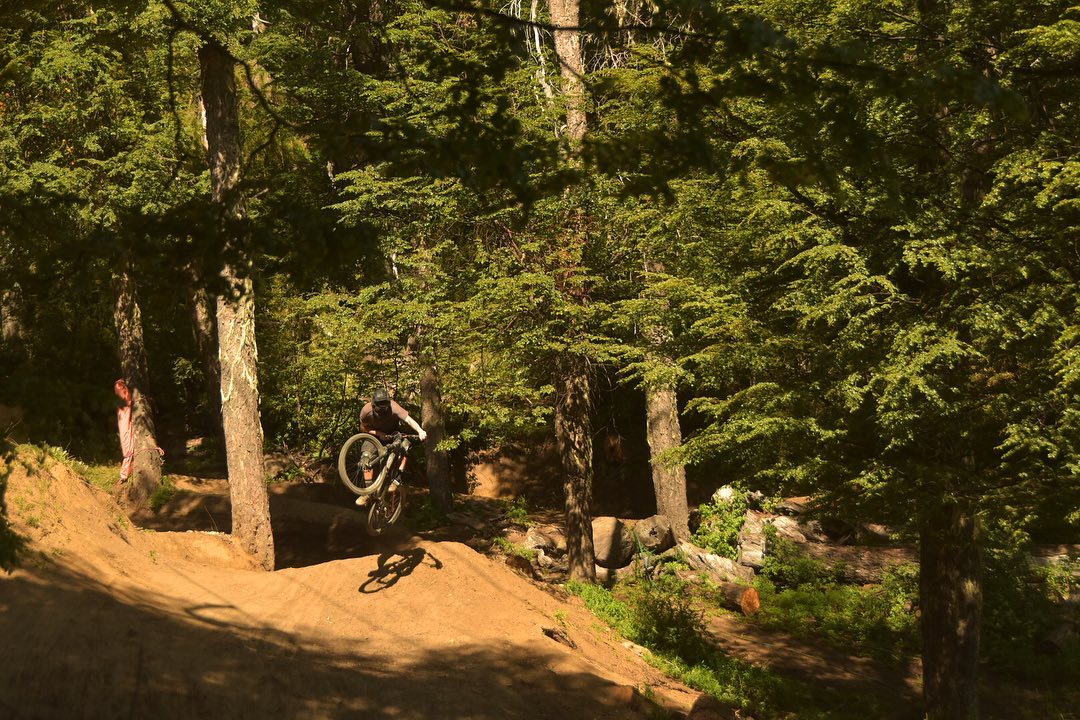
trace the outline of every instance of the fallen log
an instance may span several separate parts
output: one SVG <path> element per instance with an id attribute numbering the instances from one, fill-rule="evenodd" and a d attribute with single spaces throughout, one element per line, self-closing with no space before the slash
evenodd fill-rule
<path id="1" fill-rule="evenodd" d="M 715 587 L 712 597 L 720 606 L 730 610 L 737 611 L 749 616 L 756 614 L 761 608 L 760 596 L 757 590 L 751 586 L 734 583 L 713 580 L 712 583 Z M 701 574 L 687 570 L 681 570 L 676 572 L 677 577 L 687 583 L 701 584 Z"/>
<path id="2" fill-rule="evenodd" d="M 881 582 L 885 572 L 888 568 L 907 563 L 917 562 L 918 557 L 915 549 L 902 547 L 874 547 L 843 545 L 834 545 L 819 543 L 795 543 L 798 549 L 808 556 L 834 567 L 840 566 L 842 578 L 847 582 L 859 584 L 877 584 Z"/>
<path id="3" fill-rule="evenodd" d="M 719 583 L 717 595 L 721 601 L 721 605 L 728 609 L 741 611 L 745 616 L 751 616 L 757 613 L 761 608 L 760 596 L 757 590 L 753 587 L 731 583 Z"/>

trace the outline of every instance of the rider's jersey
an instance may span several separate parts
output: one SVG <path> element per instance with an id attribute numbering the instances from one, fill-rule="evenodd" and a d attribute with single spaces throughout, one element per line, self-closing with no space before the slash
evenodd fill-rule
<path id="1" fill-rule="evenodd" d="M 398 431 L 401 424 L 409 417 L 409 413 L 396 402 L 391 399 L 391 411 L 384 416 L 375 415 L 372 403 L 368 402 L 363 408 L 360 414 L 361 429 L 365 432 L 377 431 L 381 433 L 393 433 Z"/>

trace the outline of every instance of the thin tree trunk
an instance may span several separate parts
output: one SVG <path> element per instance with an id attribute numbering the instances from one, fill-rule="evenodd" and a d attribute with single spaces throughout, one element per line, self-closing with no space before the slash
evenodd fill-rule
<path id="1" fill-rule="evenodd" d="M 592 459 L 593 455 L 591 417 L 592 409 L 590 373 L 587 359 L 578 355 L 565 355 L 556 362 L 556 389 L 555 426 L 557 443 L 564 476 L 565 511 L 568 566 L 571 579 L 595 582 L 595 554 L 592 533 L 591 503 L 592 495 Z"/>
<path id="2" fill-rule="evenodd" d="M 555 412 L 556 437 L 563 469 L 569 572 L 571 579 L 595 582 L 595 555 L 592 534 L 591 510 L 592 490 L 592 425 L 591 370 L 587 357 L 566 353 L 557 360 L 555 370 L 556 405 Z M 580 30 L 580 0 L 549 0 L 551 22 L 555 26 L 554 41 L 562 78 L 561 94 L 566 104 L 566 134 L 571 152 L 576 153 L 582 145 L 587 129 L 587 118 L 585 110 L 584 66 Z M 586 219 L 579 209 L 569 218 L 567 243 L 580 246 L 585 244 Z M 572 296 L 576 294 L 570 287 L 561 291 Z"/>
<path id="3" fill-rule="evenodd" d="M 673 339 L 670 329 L 664 326 L 661 319 L 645 328 L 643 335 L 649 346 L 649 360 L 665 368 L 665 375 L 645 385 L 646 413 L 646 436 L 650 451 L 650 458 L 657 513 L 668 519 L 678 540 L 688 540 L 690 536 L 685 468 L 682 463 L 662 463 L 658 458 L 664 453 L 679 447 L 682 442 L 677 400 L 675 363 L 664 348 Z M 645 266 L 648 273 L 665 273 L 663 263 L 654 260 L 646 260 Z M 665 310 L 669 307 L 667 299 L 660 293 L 658 306 Z"/>
<path id="4" fill-rule="evenodd" d="M 122 375 L 132 392 L 132 469 L 127 481 L 116 486 L 116 498 L 130 511 L 145 507 L 149 498 L 161 484 L 161 456 L 158 450 L 152 405 L 148 388 L 148 375 L 142 323 L 135 282 L 129 264 L 125 262 L 112 281 L 115 297 L 114 316 Z"/>
<path id="5" fill-rule="evenodd" d="M 215 304 L 205 287 L 204 276 L 193 261 L 188 267 L 190 277 L 189 296 L 189 305 L 191 313 L 192 329 L 197 351 L 202 364 L 209 411 L 215 433 L 224 446 L 221 411 L 221 387 L 215 315 L 216 311 Z"/>
<path id="6" fill-rule="evenodd" d="M 274 568 L 274 547 L 265 479 L 262 432 L 259 407 L 253 285 L 251 278 L 253 264 L 247 234 L 242 227 L 246 217 L 246 207 L 240 187 L 241 159 L 234 62 L 222 46 L 209 40 L 199 50 L 203 102 L 206 114 L 206 132 L 213 202 L 220 211 L 220 227 L 226 258 L 221 273 L 227 289 L 217 300 L 217 322 L 221 376 L 221 401 L 231 499 L 232 533 L 264 569 Z"/>
<path id="7" fill-rule="evenodd" d="M 15 343 L 21 341 L 24 337 L 24 328 L 21 315 L 22 299 L 18 286 L 0 291 L 0 341 L 7 343 Z"/>
<path id="8" fill-rule="evenodd" d="M 973 720 L 978 717 L 978 697 L 977 688 L 982 596 L 981 557 L 979 547 L 977 516 L 969 505 L 955 503 L 927 509 L 920 519 L 920 601 L 923 641 L 923 681 L 924 707 L 928 720 Z"/>
<path id="9" fill-rule="evenodd" d="M 439 375 L 432 362 L 424 362 L 420 384 L 422 408 L 421 413 L 423 426 L 428 435 L 424 445 L 427 475 L 433 501 L 438 509 L 447 513 L 452 509 L 453 499 L 447 452 L 438 448 L 439 443 L 446 438 L 445 422 Z"/>
<path id="10" fill-rule="evenodd" d="M 645 392 L 647 418 L 646 427 L 657 513 L 670 521 L 676 540 L 685 540 L 690 537 L 689 524 L 689 513 L 686 488 L 685 468 L 681 463 L 669 464 L 661 463 L 658 458 L 662 453 L 680 446 L 682 441 L 680 422 L 678 415 L 676 390 L 673 383 L 661 383 L 654 385 L 646 385 Z"/>

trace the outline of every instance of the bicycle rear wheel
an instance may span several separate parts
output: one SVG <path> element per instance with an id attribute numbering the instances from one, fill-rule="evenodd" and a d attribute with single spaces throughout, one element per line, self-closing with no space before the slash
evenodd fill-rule
<path id="1" fill-rule="evenodd" d="M 367 531 L 370 535 L 376 536 L 380 535 L 400 518 L 404 507 L 406 490 L 404 485 L 399 483 L 395 491 L 388 490 L 372 500 L 368 516 Z"/>
<path id="2" fill-rule="evenodd" d="M 376 460 L 382 455 L 384 447 L 377 437 L 367 433 L 359 433 L 349 438 L 342 447 L 338 459 L 338 471 L 340 479 L 350 490 L 358 495 L 369 495 L 378 489 L 377 479 L 379 475 Z"/>

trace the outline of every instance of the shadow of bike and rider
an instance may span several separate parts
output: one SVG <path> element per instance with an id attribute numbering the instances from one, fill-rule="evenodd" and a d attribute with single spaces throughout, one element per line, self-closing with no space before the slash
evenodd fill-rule
<path id="1" fill-rule="evenodd" d="M 437 570 L 442 569 L 443 563 L 428 551 L 422 548 L 413 548 L 384 552 L 379 556 L 377 567 L 368 574 L 368 578 L 358 589 L 359 593 L 370 594 L 390 588 L 403 578 L 409 575 L 422 564 L 429 564 Z M 431 563 L 425 561 L 429 558 Z"/>

